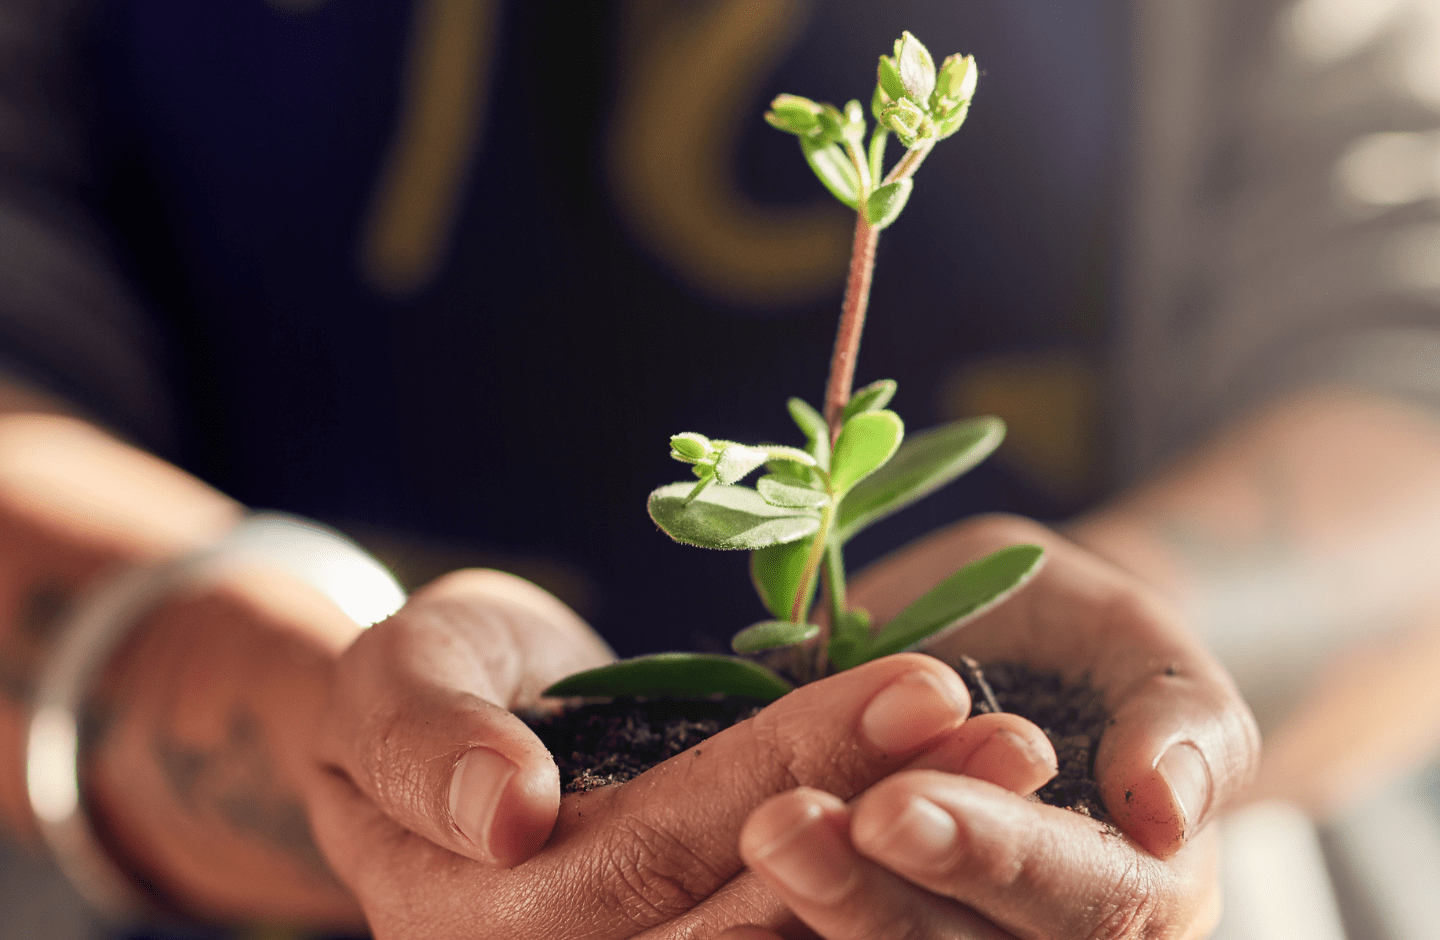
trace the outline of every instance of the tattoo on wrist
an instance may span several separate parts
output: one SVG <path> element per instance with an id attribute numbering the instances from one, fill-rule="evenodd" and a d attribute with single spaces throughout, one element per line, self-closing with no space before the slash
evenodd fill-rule
<path id="1" fill-rule="evenodd" d="M 248 709 L 237 704 L 230 712 L 225 742 L 214 746 L 199 746 L 178 740 L 161 729 L 152 738 L 152 751 L 178 803 L 193 814 L 216 816 L 237 834 L 287 854 L 328 885 L 339 885 L 314 841 L 302 800 L 280 780 L 259 719 Z"/>
<path id="2" fill-rule="evenodd" d="M 0 697 L 17 706 L 28 707 L 35 693 L 36 676 L 56 637 L 62 614 L 74 595 L 72 591 L 58 584 L 46 582 L 32 587 L 23 594 L 15 609 L 14 626 L 9 629 L 0 628 Z"/>

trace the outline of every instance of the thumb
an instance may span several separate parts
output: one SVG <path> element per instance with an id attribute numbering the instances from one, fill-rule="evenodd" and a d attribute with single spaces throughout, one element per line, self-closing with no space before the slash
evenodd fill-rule
<path id="1" fill-rule="evenodd" d="M 498 572 L 467 571 L 448 575 L 416 594 L 397 614 L 363 634 L 337 663 L 331 703 L 318 748 L 321 761 L 346 776 L 391 819 L 442 847 L 485 864 L 511 868 L 543 846 L 555 823 L 560 799 L 558 772 L 549 752 L 510 708 L 532 702 L 537 691 L 563 675 L 609 660 L 610 653 L 571 610 L 532 584 Z"/>

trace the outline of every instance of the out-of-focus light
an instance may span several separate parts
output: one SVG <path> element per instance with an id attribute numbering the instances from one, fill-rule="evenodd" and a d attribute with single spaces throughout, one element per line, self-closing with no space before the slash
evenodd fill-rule
<path id="1" fill-rule="evenodd" d="M 1349 56 L 1377 37 L 1408 4 L 1407 0 L 1300 0 L 1291 9 L 1284 23 L 1283 35 L 1291 49 L 1304 59 L 1319 64 L 1333 62 Z"/>
<path id="2" fill-rule="evenodd" d="M 77 809 L 79 800 L 76 778 L 73 771 L 77 742 L 77 730 L 70 714 L 63 708 L 54 705 L 41 708 L 33 719 L 27 754 L 27 785 L 35 812 L 45 822 L 58 823 L 68 819 Z"/>
<path id="3" fill-rule="evenodd" d="M 1349 203 L 1370 207 L 1387 207 L 1440 197 L 1440 132 L 1427 133 L 1381 133 L 1369 135 L 1356 141 L 1336 166 L 1336 185 Z"/>
<path id="4" fill-rule="evenodd" d="M 389 572 L 338 533 L 317 524 L 280 514 L 260 514 L 252 519 L 244 531 L 231 539 L 231 550 L 240 556 L 251 555 L 260 560 L 276 563 L 316 587 L 360 625 L 369 626 L 391 615 L 405 603 L 405 593 Z"/>

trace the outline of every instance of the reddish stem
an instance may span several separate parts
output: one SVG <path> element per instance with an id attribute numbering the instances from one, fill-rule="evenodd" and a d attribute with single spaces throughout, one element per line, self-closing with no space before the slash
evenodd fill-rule
<path id="1" fill-rule="evenodd" d="M 825 418 L 829 427 L 832 447 L 840 435 L 842 410 L 849 401 L 869 297 L 879 230 L 866 221 L 863 212 L 857 212 L 850 268 L 825 397 Z"/>

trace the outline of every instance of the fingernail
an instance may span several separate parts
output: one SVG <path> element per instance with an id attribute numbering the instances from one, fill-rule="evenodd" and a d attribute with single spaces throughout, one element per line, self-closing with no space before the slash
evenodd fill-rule
<path id="1" fill-rule="evenodd" d="M 493 861 L 495 857 L 490 846 L 490 835 L 494 818 L 506 786 L 517 770 L 515 765 L 496 751 L 487 748 L 477 747 L 465 753 L 456 763 L 449 791 L 449 808 L 454 825 L 467 840 Z"/>
<path id="2" fill-rule="evenodd" d="M 953 854 L 958 838 L 958 829 L 953 816 L 931 801 L 915 796 L 888 828 L 868 832 L 863 840 L 859 832 L 855 835 L 858 844 L 866 847 L 868 853 L 880 860 L 897 859 L 907 866 L 935 867 L 944 862 Z"/>
<path id="3" fill-rule="evenodd" d="M 762 846 L 754 855 L 754 863 L 788 890 L 801 897 L 819 903 L 830 903 L 844 896 L 857 873 L 851 848 L 825 820 L 822 807 L 812 803 L 807 806 L 799 817 L 763 842 Z"/>
<path id="4" fill-rule="evenodd" d="M 954 688 L 948 688 L 929 671 L 915 670 L 902 676 L 883 689 L 868 705 L 861 719 L 861 732 L 872 745 L 883 752 L 905 752 L 917 748 L 958 725 L 964 719 L 966 707 L 963 696 Z M 954 685 L 959 686 L 960 680 L 956 676 Z"/>
<path id="5" fill-rule="evenodd" d="M 1029 765 L 1024 777 L 1026 782 L 1039 781 L 1041 785 L 1053 777 L 1057 769 L 1053 755 L 1040 750 L 1032 741 L 1009 730 L 1001 728 L 985 740 L 967 759 L 960 771 L 964 775 L 986 780 L 1003 786 L 1014 783 L 1017 757 Z"/>
<path id="6" fill-rule="evenodd" d="M 1156 763 L 1156 768 L 1170 790 L 1174 802 L 1184 822 L 1185 836 L 1189 836 L 1194 826 L 1206 814 L 1212 791 L 1212 787 L 1208 766 L 1200 752 L 1189 742 L 1173 744 Z"/>

